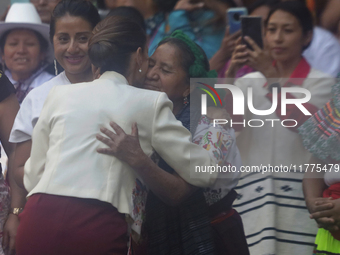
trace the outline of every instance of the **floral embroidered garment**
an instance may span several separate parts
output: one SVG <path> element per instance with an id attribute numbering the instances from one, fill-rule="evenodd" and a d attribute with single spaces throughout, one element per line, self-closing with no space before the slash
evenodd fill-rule
<path id="1" fill-rule="evenodd" d="M 218 125 L 214 127 L 210 119 L 205 116 L 200 118 L 193 140 L 194 143 L 198 144 L 210 152 L 211 155 L 219 166 L 235 166 L 237 170 L 234 172 L 222 172 L 213 186 L 206 189 L 204 193 L 208 206 L 218 201 L 228 194 L 228 192 L 236 186 L 239 178 L 240 173 L 238 172 L 241 162 L 240 154 L 237 148 L 235 134 L 232 128 L 225 129 Z M 145 208 L 147 193 L 147 188 L 140 179 L 136 179 L 136 186 L 132 194 L 133 212 L 132 218 L 134 222 L 130 228 L 139 235 L 141 232 L 142 225 L 145 218 Z"/>

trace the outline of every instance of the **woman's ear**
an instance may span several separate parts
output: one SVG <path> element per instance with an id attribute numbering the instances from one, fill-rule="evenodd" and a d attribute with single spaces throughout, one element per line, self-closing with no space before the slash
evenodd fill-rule
<path id="1" fill-rule="evenodd" d="M 192 91 L 189 85 L 184 91 L 183 93 L 183 97 L 187 97 L 191 92 Z"/>
<path id="2" fill-rule="evenodd" d="M 139 69 L 142 65 L 143 63 L 143 51 L 141 47 L 139 47 L 136 52 L 136 58 Z"/>

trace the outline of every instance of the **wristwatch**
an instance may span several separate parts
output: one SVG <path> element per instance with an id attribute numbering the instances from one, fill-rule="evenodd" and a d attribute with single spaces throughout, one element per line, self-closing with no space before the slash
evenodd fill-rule
<path id="1" fill-rule="evenodd" d="M 11 208 L 9 213 L 16 215 L 19 215 L 23 210 L 23 208 Z"/>

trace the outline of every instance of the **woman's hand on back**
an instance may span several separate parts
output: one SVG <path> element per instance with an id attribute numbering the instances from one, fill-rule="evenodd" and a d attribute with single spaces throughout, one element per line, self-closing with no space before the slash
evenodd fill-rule
<path id="1" fill-rule="evenodd" d="M 97 139 L 107 145 L 110 148 L 98 148 L 97 152 L 108 155 L 116 157 L 121 160 L 129 164 L 133 168 L 140 166 L 147 156 L 141 148 L 139 141 L 137 124 L 135 122 L 132 126 L 131 135 L 126 134 L 122 128 L 117 124 L 113 122 L 110 122 L 110 125 L 116 133 L 115 133 L 110 130 L 106 128 L 101 128 L 101 132 L 107 136 L 107 138 L 99 134 L 97 135 Z"/>

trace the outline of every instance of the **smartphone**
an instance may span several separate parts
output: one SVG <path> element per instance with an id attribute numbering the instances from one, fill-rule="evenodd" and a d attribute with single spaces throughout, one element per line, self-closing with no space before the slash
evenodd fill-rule
<path id="1" fill-rule="evenodd" d="M 248 36 L 254 40 L 257 45 L 261 48 L 263 48 L 263 44 L 262 35 L 263 37 L 262 28 L 262 17 L 252 16 L 246 16 L 241 17 L 241 28 L 242 40 L 243 44 L 246 44 L 249 49 L 253 50 L 253 49 L 244 39 L 245 36 Z"/>
<path id="2" fill-rule="evenodd" d="M 229 34 L 232 34 L 240 30 L 241 28 L 241 16 L 245 16 L 248 15 L 248 12 L 246 8 L 245 7 L 241 7 L 239 8 L 229 8 L 227 11 L 227 20 L 229 28 Z"/>

